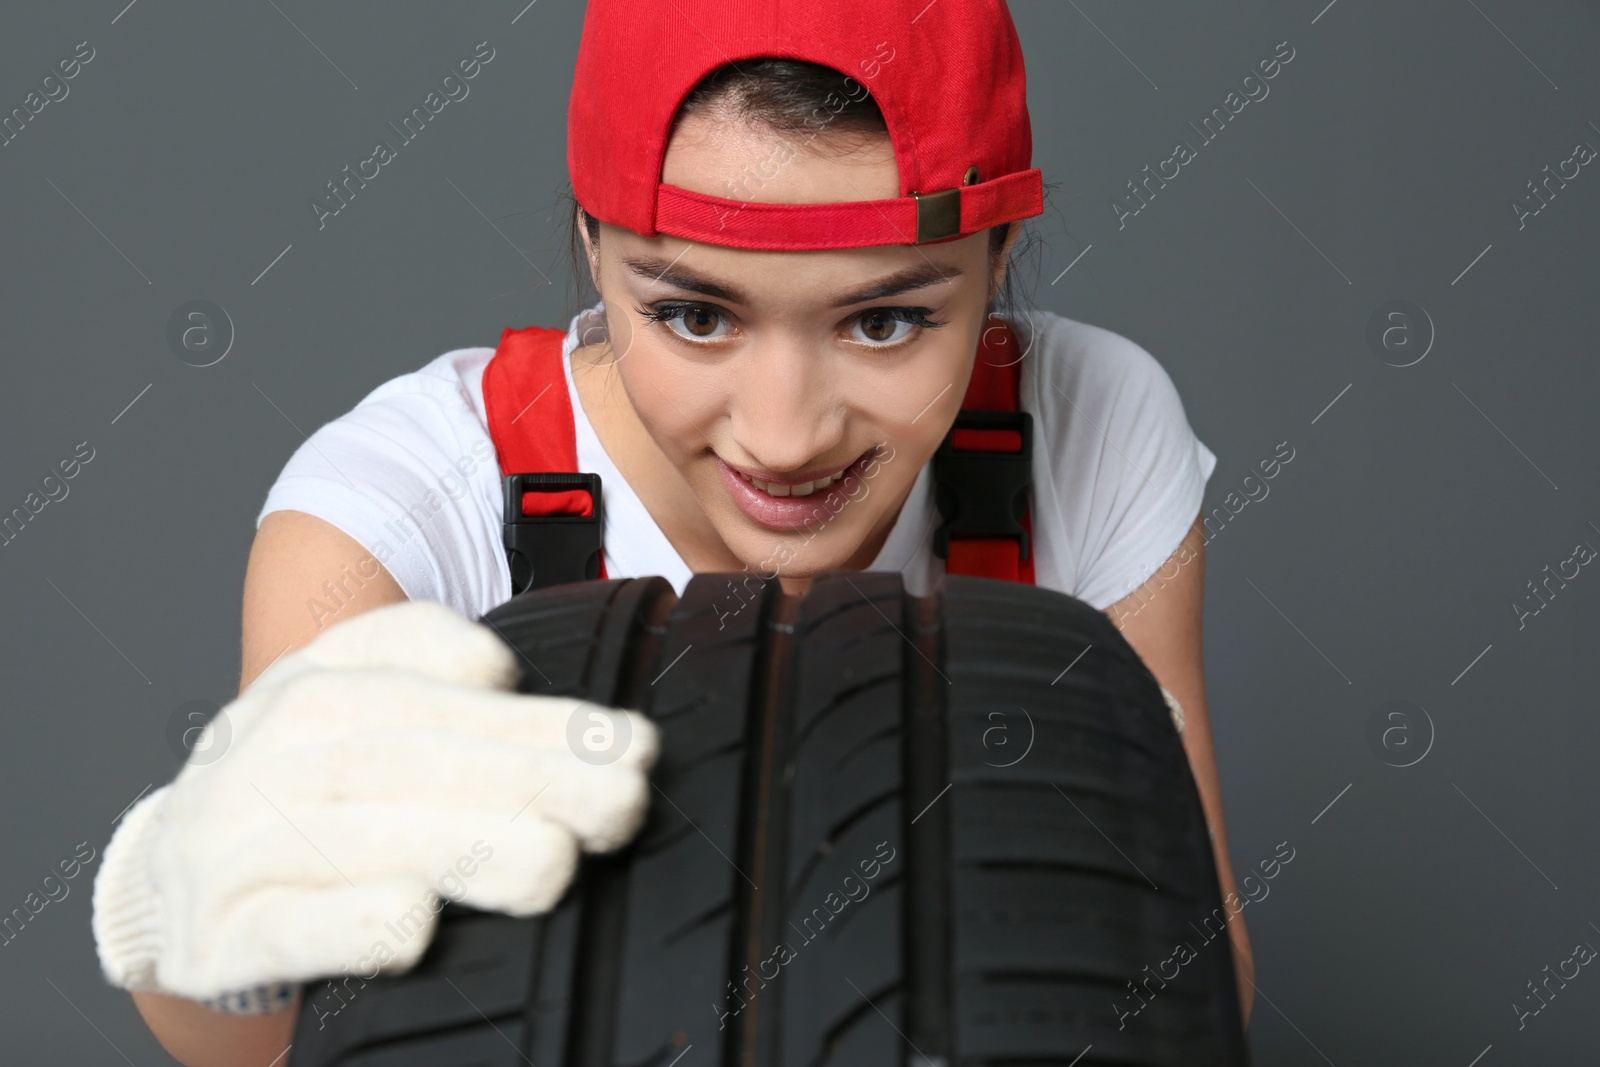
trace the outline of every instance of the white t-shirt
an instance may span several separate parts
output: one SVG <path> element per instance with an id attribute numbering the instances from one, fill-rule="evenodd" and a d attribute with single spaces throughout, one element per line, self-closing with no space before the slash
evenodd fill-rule
<path id="1" fill-rule="evenodd" d="M 1034 417 L 1032 526 L 1036 583 L 1104 609 L 1136 589 L 1175 551 L 1198 511 L 1217 457 L 1192 433 L 1175 386 L 1157 360 L 1133 341 L 1102 328 L 1037 309 L 1011 322 L 1023 350 L 1020 405 Z M 495 348 L 455 349 L 374 389 L 354 409 L 323 426 L 295 451 L 269 492 L 258 519 L 283 508 L 313 514 L 347 533 L 385 566 L 410 599 L 436 599 L 475 619 L 510 598 L 510 576 L 502 540 L 500 473 L 485 414 L 481 375 Z M 607 577 L 664 576 L 681 595 L 691 573 L 602 447 L 575 391 L 569 358 L 580 337 L 597 344 L 605 332 L 602 301 L 573 317 L 563 347 L 566 382 L 576 426 L 578 469 L 601 475 L 604 517 L 603 550 Z M 932 499 L 931 461 L 921 469 L 890 534 L 869 569 L 903 572 L 908 590 L 920 595 L 931 589 L 945 569 L 931 548 L 938 515 Z"/>

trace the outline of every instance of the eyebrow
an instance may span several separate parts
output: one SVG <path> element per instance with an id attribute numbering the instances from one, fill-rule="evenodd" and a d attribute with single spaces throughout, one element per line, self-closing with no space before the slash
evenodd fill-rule
<path id="1" fill-rule="evenodd" d="M 675 262 L 651 256 L 624 257 L 623 264 L 632 274 L 653 281 L 659 281 L 680 289 L 705 295 L 734 304 L 747 305 L 751 301 L 740 289 L 680 266 Z M 956 280 L 966 274 L 959 266 L 942 267 L 926 261 L 918 265 L 907 268 L 862 288 L 839 296 L 831 303 L 832 307 L 845 307 L 864 302 L 881 300 L 930 285 Z"/>

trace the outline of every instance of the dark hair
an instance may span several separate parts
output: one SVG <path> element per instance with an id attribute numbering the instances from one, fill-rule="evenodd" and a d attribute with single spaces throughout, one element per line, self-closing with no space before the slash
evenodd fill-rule
<path id="1" fill-rule="evenodd" d="M 673 129 L 688 115 L 714 111 L 730 112 L 745 122 L 767 126 L 778 133 L 824 150 L 830 145 L 843 149 L 852 135 L 858 143 L 888 134 L 888 127 L 880 109 L 862 84 L 827 66 L 803 61 L 770 57 L 725 64 L 704 77 L 685 98 L 675 118 Z M 569 186 L 565 198 L 572 203 L 569 213 L 569 244 L 573 278 L 581 293 L 589 276 L 578 228 L 580 218 L 592 242 L 599 242 L 600 222 L 586 213 L 571 194 Z M 1000 291 L 988 307 L 989 313 L 1015 306 L 1014 269 L 1008 269 Z M 999 253 L 1012 226 L 1024 226 L 1021 221 L 991 227 L 989 246 L 991 259 Z M 1020 255 L 1014 245 L 1013 261 Z"/>

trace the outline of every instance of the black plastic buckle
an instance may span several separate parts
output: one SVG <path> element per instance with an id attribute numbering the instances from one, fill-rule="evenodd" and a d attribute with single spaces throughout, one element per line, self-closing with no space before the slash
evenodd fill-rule
<path id="1" fill-rule="evenodd" d="M 934 532 L 933 549 L 938 558 L 947 558 L 950 537 L 1015 537 L 1020 543 L 1019 559 L 1026 560 L 1031 549 L 1028 532 L 1019 524 L 1027 512 L 1032 463 L 1032 418 L 1029 412 L 962 410 L 932 459 L 936 504 L 943 521 Z M 1017 431 L 1021 437 L 1021 449 L 1016 452 L 959 450 L 953 446 L 954 431 L 960 429 Z"/>
<path id="2" fill-rule="evenodd" d="M 526 472 L 505 475 L 502 480 L 503 490 L 504 543 L 511 574 L 512 595 L 553 585 L 596 579 L 599 574 L 603 524 L 601 478 L 589 473 Z M 586 489 L 593 501 L 592 515 L 525 515 L 522 509 L 523 493 Z"/>

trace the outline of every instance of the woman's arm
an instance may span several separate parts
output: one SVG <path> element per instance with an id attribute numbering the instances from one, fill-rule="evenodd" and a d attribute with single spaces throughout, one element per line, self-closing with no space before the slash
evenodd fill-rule
<path id="1" fill-rule="evenodd" d="M 249 556 L 243 594 L 241 692 L 279 656 L 310 641 L 327 626 L 373 608 L 407 599 L 393 577 L 358 543 L 328 522 L 302 512 L 276 511 L 263 518 Z M 283 1067 L 299 1004 L 268 1015 L 249 1016 L 219 1013 L 187 999 L 155 993 L 133 993 L 135 1004 L 155 1037 L 172 1056 L 187 1067 Z"/>
<path id="2" fill-rule="evenodd" d="M 1159 681 L 1181 704 L 1185 718 L 1184 743 L 1206 816 L 1213 830 L 1213 850 L 1223 898 L 1237 892 L 1229 857 L 1215 757 L 1205 696 L 1202 649 L 1202 622 L 1204 530 L 1198 515 L 1180 546 L 1142 587 L 1105 610 Z M 1228 923 L 1244 1023 L 1248 1023 L 1255 989 L 1253 956 L 1241 912 Z"/>
<path id="3" fill-rule="evenodd" d="M 329 625 L 374 608 L 408 599 L 391 574 L 356 541 L 326 521 L 301 511 L 274 511 L 263 519 L 248 560 L 243 595 L 241 692 L 277 657 L 310 641 Z"/>

